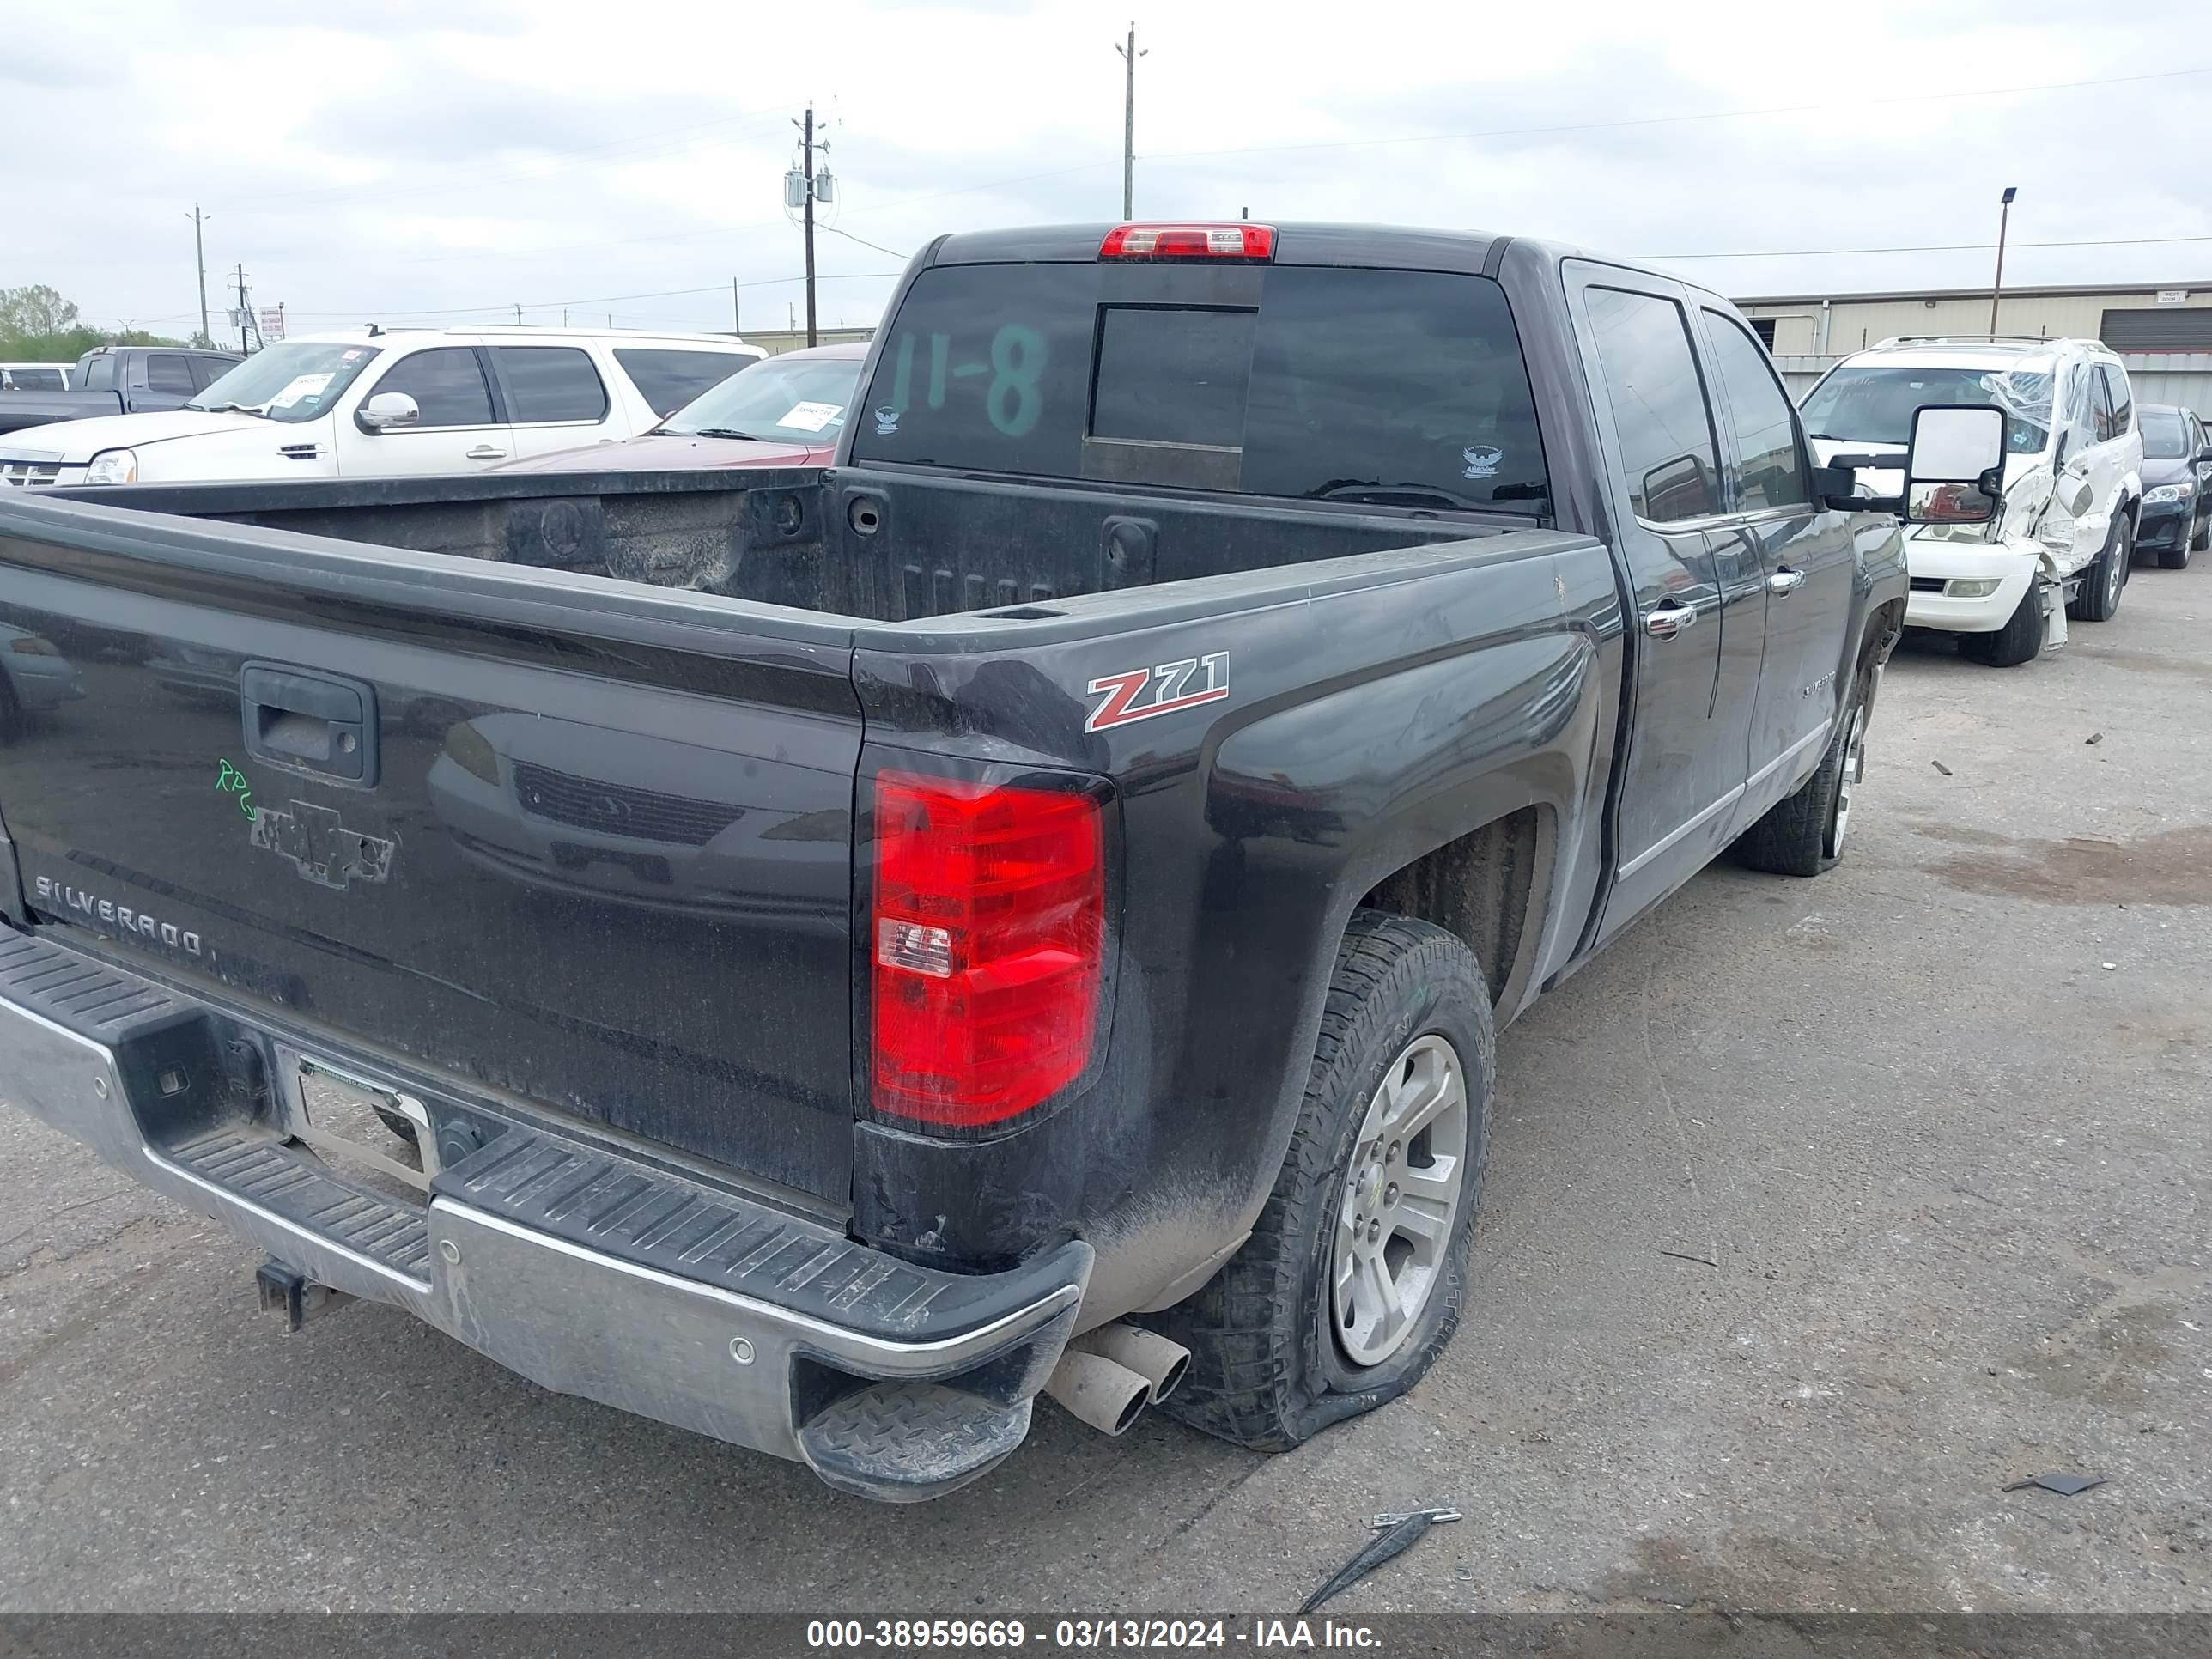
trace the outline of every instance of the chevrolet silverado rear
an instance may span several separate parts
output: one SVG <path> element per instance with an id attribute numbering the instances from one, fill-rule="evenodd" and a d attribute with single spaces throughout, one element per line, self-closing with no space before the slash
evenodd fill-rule
<path id="1" fill-rule="evenodd" d="M 1903 597 L 1894 536 L 1816 504 L 1806 535 L 1861 575 L 1796 612 L 1799 641 L 1835 658 L 1751 789 L 1743 783 L 1748 714 L 1710 743 L 1738 781 L 1727 800 L 1640 855 L 1633 755 L 1671 778 L 1708 759 L 1640 704 L 1626 611 L 1651 602 L 1669 639 L 1699 594 L 1643 592 L 1602 537 L 1612 486 L 1554 250 L 1483 237 L 1250 226 L 947 238 L 917 258 L 872 351 L 836 467 L 732 476 L 674 472 L 135 488 L 0 500 L 0 620 L 75 668 L 85 694 L 0 748 L 0 1085 L 19 1104 L 257 1246 L 264 1299 L 292 1323 L 355 1296 L 398 1304 L 538 1382 L 807 1463 L 842 1489 L 911 1500 L 971 1480 L 1020 1443 L 1041 1390 L 1111 1433 L 1153 1401 L 1243 1443 L 1282 1447 L 1410 1387 L 1451 1334 L 1486 1152 L 1493 1030 L 1735 833 L 1813 798 L 1827 817 L 1760 857 L 1818 863 Z M 1658 659 L 1720 682 L 1722 652 Z"/>

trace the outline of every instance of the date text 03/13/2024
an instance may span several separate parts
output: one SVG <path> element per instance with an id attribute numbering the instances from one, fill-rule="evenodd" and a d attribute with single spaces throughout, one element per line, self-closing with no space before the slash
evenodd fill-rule
<path id="1" fill-rule="evenodd" d="M 1025 1651 L 1067 1652 L 1218 1650 L 1240 1646 L 1256 1650 L 1319 1650 L 1380 1651 L 1381 1638 L 1370 1626 L 1325 1620 L 1256 1620 L 1240 1628 L 1224 1619 L 1077 1619 L 1031 1626 L 1023 1620 L 839 1620 L 810 1621 L 805 1638 L 812 1650 L 966 1651 L 984 1655 Z"/>

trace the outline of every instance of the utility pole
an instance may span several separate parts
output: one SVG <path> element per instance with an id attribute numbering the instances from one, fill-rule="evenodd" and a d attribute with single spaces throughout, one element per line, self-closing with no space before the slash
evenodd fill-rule
<path id="1" fill-rule="evenodd" d="M 805 183 L 804 210 L 805 282 L 807 345 L 811 348 L 817 344 L 816 286 L 813 108 L 810 102 L 805 116 L 803 168 Z"/>
<path id="2" fill-rule="evenodd" d="M 241 262 L 236 267 L 235 280 L 238 304 L 239 349 L 242 356 L 248 352 L 247 337 L 251 311 L 246 276 Z"/>
<path id="3" fill-rule="evenodd" d="M 523 319 L 522 314 L 523 309 L 519 302 L 514 302 L 516 325 L 520 326 L 522 323 Z"/>
<path id="4" fill-rule="evenodd" d="M 1126 45 L 1116 43 L 1115 51 L 1125 58 L 1125 131 L 1122 216 L 1125 221 L 1133 218 L 1133 97 L 1135 63 L 1139 56 L 1148 55 L 1148 48 L 1142 53 L 1137 49 L 1134 23 L 1131 21 Z"/>
<path id="5" fill-rule="evenodd" d="M 195 203 L 191 216 L 195 228 L 196 267 L 198 277 L 200 318 L 200 339 L 209 345 L 212 345 L 206 289 L 203 229 L 204 216 L 198 204 Z"/>
<path id="6" fill-rule="evenodd" d="M 738 278 L 733 275 L 732 281 L 732 337 L 741 337 L 742 333 L 740 311 L 740 285 Z"/>
<path id="7" fill-rule="evenodd" d="M 2009 210 L 2016 196 L 2016 187 L 2008 186 L 2004 189 L 2001 199 L 2001 223 L 1995 276 L 1993 283 L 1990 330 L 1992 337 L 1996 334 L 1999 303 L 2001 299 L 2003 266 Z"/>

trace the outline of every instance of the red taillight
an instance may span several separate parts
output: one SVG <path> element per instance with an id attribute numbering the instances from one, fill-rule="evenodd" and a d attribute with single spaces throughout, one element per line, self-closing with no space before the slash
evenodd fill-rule
<path id="1" fill-rule="evenodd" d="M 872 941 L 872 1103 L 885 1115 L 964 1129 L 996 1123 L 1037 1105 L 1081 1076 L 1090 1059 L 1097 1025 L 1103 945 L 1104 875 L 1100 804 L 1083 794 L 884 772 L 875 781 L 876 856 Z"/>
<path id="2" fill-rule="evenodd" d="M 1124 224 L 1109 230 L 1100 247 L 1099 258 L 1221 258 L 1271 260 L 1276 233 L 1272 227 L 1236 223 L 1193 224 Z"/>

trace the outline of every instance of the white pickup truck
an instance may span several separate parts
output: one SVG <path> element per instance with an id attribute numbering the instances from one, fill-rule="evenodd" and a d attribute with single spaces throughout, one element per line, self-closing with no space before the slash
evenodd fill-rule
<path id="1" fill-rule="evenodd" d="M 765 356 L 734 337 L 508 328 L 386 330 L 374 326 L 302 337 L 273 345 L 233 368 L 177 410 L 59 422 L 0 436 L 0 488 L 465 474 L 578 445 L 636 437 L 702 391 Z"/>

